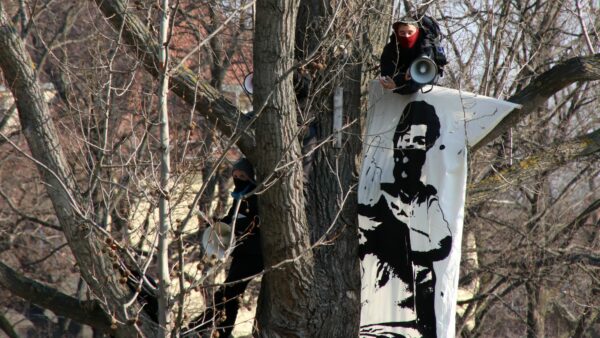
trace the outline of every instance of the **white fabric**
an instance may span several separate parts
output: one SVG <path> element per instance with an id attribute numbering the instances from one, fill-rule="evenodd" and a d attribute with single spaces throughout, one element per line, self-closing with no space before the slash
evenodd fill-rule
<path id="1" fill-rule="evenodd" d="M 434 304 L 435 312 L 435 332 L 438 337 L 455 337 L 455 312 L 458 283 L 467 171 L 467 147 L 475 144 L 495 127 L 506 114 L 519 106 L 512 103 L 474 94 L 436 86 L 431 92 L 402 95 L 383 90 L 377 81 L 373 81 L 370 88 L 367 127 L 363 148 L 364 159 L 359 183 L 358 200 L 369 211 L 361 212 L 359 206 L 359 221 L 361 250 L 368 246 L 366 234 L 375 231 L 385 217 L 395 226 L 406 225 L 411 248 L 414 258 L 421 252 L 432 252 L 443 247 L 442 242 L 444 238 L 451 237 L 450 253 L 443 259 L 433 261 L 433 272 L 411 259 L 414 284 L 412 289 L 399 277 L 393 274 L 383 286 L 376 284 L 385 279 L 385 270 L 390 267 L 372 253 L 364 254 L 361 260 L 362 282 L 361 337 L 421 337 L 425 335 L 415 309 L 418 305 L 415 294 L 419 283 L 423 285 L 435 278 Z M 420 203 L 416 202 L 404 203 L 400 200 L 401 192 L 397 194 L 382 191 L 380 184 L 398 181 L 394 175 L 395 163 L 410 161 L 406 158 L 398 157 L 395 161 L 393 138 L 400 118 L 408 104 L 416 101 L 422 101 L 434 107 L 439 120 L 440 130 L 439 137 L 426 153 L 420 179 L 424 186 L 434 187 L 437 192 Z M 388 208 L 391 216 L 375 215 L 365 216 L 374 210 L 375 204 Z M 403 137 L 397 141 L 396 147 L 424 148 Z M 410 131 L 413 137 L 423 133 L 423 126 L 413 125 Z M 406 303 L 414 302 L 416 306 L 398 305 L 402 301 Z M 401 322 L 401 327 L 385 324 Z M 403 171 L 398 177 L 406 177 Z M 399 251 L 398 256 L 407 254 Z"/>

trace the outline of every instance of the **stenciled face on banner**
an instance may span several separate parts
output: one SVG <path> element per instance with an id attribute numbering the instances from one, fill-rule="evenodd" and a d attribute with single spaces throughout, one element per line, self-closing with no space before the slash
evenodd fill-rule
<path id="1" fill-rule="evenodd" d="M 381 196 L 374 205 L 359 204 L 358 213 L 376 223 L 371 229 L 360 229 L 362 238 L 359 250 L 361 261 L 368 255 L 374 256 L 377 269 L 377 278 L 373 282 L 376 288 L 386 288 L 389 283 L 401 284 L 403 290 L 402 299 L 398 299 L 396 303 L 397 311 L 405 313 L 402 317 L 409 320 L 393 322 L 377 323 L 361 326 L 361 336 L 377 336 L 386 332 L 403 332 L 410 336 L 436 337 L 436 325 L 434 304 L 436 277 L 432 262 L 446 258 L 450 252 L 452 241 L 452 236 L 439 205 L 436 187 L 422 182 L 421 177 L 428 150 L 434 145 L 440 134 L 440 122 L 434 107 L 424 101 L 417 101 L 408 103 L 403 111 L 393 136 L 393 182 L 380 184 Z M 437 214 L 439 218 L 438 224 L 430 224 L 427 216 Z"/>
<path id="2" fill-rule="evenodd" d="M 430 92 L 405 95 L 384 91 L 378 82 L 374 80 L 369 92 L 369 108 L 363 151 L 364 158 L 358 187 L 359 249 L 361 264 L 361 337 L 454 337 L 455 318 L 466 184 L 467 146 L 480 140 L 510 111 L 519 105 L 470 93 L 434 86 Z"/>

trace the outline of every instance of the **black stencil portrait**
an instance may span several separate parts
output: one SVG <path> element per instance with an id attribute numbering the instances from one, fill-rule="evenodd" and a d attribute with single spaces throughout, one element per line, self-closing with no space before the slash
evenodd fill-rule
<path id="1" fill-rule="evenodd" d="M 426 94 L 400 95 L 384 92 L 375 85 L 371 90 L 379 91 L 379 95 L 370 94 L 370 105 L 363 153 L 364 158 L 359 185 L 359 252 L 361 263 L 361 337 L 453 337 L 460 257 L 460 247 L 466 186 L 466 153 L 468 145 L 484 136 L 505 114 L 517 106 L 511 103 L 439 87 Z"/>
<path id="2" fill-rule="evenodd" d="M 374 205 L 359 204 L 358 214 L 379 224 L 370 229 L 360 229 L 364 240 L 359 247 L 359 253 L 362 261 L 367 254 L 375 255 L 377 262 L 378 278 L 375 282 L 377 288 L 384 288 L 393 278 L 404 285 L 406 298 L 397 302 L 398 311 L 405 312 L 407 320 L 403 321 L 371 324 L 361 327 L 361 335 L 366 336 L 404 331 L 409 335 L 416 330 L 425 337 L 436 337 L 434 302 L 436 276 L 433 267 L 433 262 L 446 258 L 449 254 L 452 242 L 450 230 L 439 206 L 436 187 L 421 182 L 422 168 L 425 162 L 427 152 L 434 144 L 439 137 L 440 123 L 433 106 L 423 101 L 410 102 L 403 111 L 395 131 L 393 141 L 394 166 L 393 170 L 394 182 L 381 184 L 382 195 Z M 434 217 L 439 218 L 438 222 L 429 223 L 429 217 L 419 217 L 430 214 Z M 403 337 L 399 334 L 391 337 Z"/>

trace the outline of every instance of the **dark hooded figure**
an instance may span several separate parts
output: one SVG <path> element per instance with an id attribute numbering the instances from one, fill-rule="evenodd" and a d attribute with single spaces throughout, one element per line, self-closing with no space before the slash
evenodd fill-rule
<path id="1" fill-rule="evenodd" d="M 200 315 L 194 319 L 181 332 L 182 337 L 212 336 L 213 332 L 217 332 L 220 337 L 229 337 L 234 327 L 239 307 L 239 300 L 251 279 L 245 280 L 249 277 L 256 275 L 263 270 L 263 264 L 260 240 L 257 195 L 245 196 L 256 188 L 254 170 L 251 164 L 245 157 L 233 164 L 232 173 L 234 188 L 232 194 L 234 201 L 226 216 L 218 221 L 234 226 L 235 230 L 236 245 L 231 254 L 233 258 L 224 285 L 217 290 L 214 295 L 214 304 Z M 145 283 L 140 282 L 142 275 L 139 271 L 131 270 L 126 284 L 133 291 L 139 290 L 138 301 L 144 305 L 144 310 L 154 322 L 158 322 L 158 306 L 157 297 L 154 291 L 159 285 L 151 276 L 144 275 Z M 236 216 L 236 209 L 239 201 L 239 208 Z"/>
<path id="2" fill-rule="evenodd" d="M 257 195 L 245 196 L 256 188 L 254 170 L 248 159 L 243 158 L 234 164 L 232 171 L 234 186 L 232 194 L 234 201 L 226 216 L 219 221 L 233 225 L 235 216 L 235 229 L 236 245 L 231 254 L 233 258 L 224 285 L 217 290 L 214 295 L 214 304 L 190 323 L 184 333 L 189 332 L 194 335 L 207 333 L 209 337 L 211 331 L 218 332 L 221 338 L 229 337 L 234 327 L 239 307 L 239 301 L 251 279 L 243 280 L 261 272 L 263 268 L 260 239 Z M 236 205 L 238 201 L 240 205 L 236 215 Z"/>
<path id="3" fill-rule="evenodd" d="M 358 211 L 359 215 L 370 219 L 374 225 L 369 228 L 361 228 L 359 251 L 360 259 L 364 260 L 367 255 L 375 256 L 377 267 L 377 279 L 374 286 L 379 290 L 390 288 L 393 283 L 401 283 L 404 298 L 397 302 L 397 311 L 401 312 L 400 317 L 408 319 L 400 322 L 375 323 L 361 327 L 361 337 L 402 337 L 420 334 L 424 337 L 436 337 L 436 325 L 434 305 L 436 276 L 433 267 L 433 262 L 442 260 L 449 255 L 452 243 L 451 233 L 439 205 L 436 188 L 421 181 L 422 169 L 426 159 L 426 154 L 436 141 L 440 134 L 440 123 L 433 107 L 422 100 L 408 103 L 403 112 L 393 137 L 394 155 L 393 182 L 380 184 L 382 195 L 374 205 L 359 204 Z"/>

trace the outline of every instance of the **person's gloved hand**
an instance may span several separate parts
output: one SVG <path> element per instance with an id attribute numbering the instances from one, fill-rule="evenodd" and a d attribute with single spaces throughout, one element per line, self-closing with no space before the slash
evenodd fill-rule
<path id="1" fill-rule="evenodd" d="M 388 76 L 384 76 L 386 77 L 380 77 L 379 81 L 383 88 L 388 89 L 394 89 L 396 86 L 395 82 Z"/>

